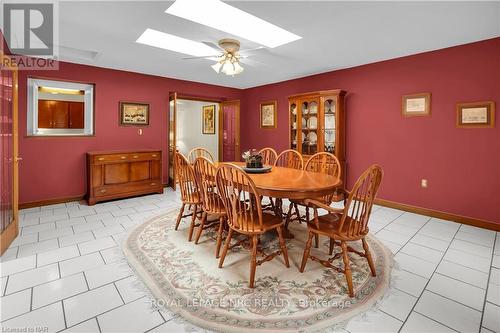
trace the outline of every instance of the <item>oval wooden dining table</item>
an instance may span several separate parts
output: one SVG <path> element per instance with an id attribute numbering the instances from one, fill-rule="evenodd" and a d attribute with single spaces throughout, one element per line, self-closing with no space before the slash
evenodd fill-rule
<path id="1" fill-rule="evenodd" d="M 289 168 L 274 166 L 270 172 L 262 173 L 247 173 L 254 182 L 258 190 L 260 195 L 274 198 L 287 199 L 308 199 L 321 197 L 330 194 L 343 184 L 340 178 L 325 174 Z M 241 167 L 245 166 L 245 162 L 220 162 L 214 164 L 217 166 L 224 163 L 230 163 Z"/>
<path id="2" fill-rule="evenodd" d="M 289 168 L 274 166 L 270 172 L 262 173 L 247 173 L 255 184 L 259 195 L 277 199 L 275 207 L 279 210 L 275 213 L 283 215 L 281 209 L 282 205 L 281 203 L 283 199 L 306 199 L 317 198 L 331 194 L 343 184 L 340 178 L 325 174 Z M 226 163 L 234 164 L 241 167 L 245 166 L 245 162 L 220 162 L 214 164 L 217 166 Z M 293 235 L 286 230 L 286 238 L 293 238 Z"/>

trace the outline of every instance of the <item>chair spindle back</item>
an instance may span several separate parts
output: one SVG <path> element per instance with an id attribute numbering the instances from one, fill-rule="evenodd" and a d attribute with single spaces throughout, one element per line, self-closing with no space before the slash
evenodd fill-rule
<path id="1" fill-rule="evenodd" d="M 290 168 L 301 170 L 303 169 L 303 159 L 301 155 L 298 151 L 291 149 L 289 149 L 284 151 L 279 154 L 276 161 L 275 166 Z"/>
<path id="2" fill-rule="evenodd" d="M 254 183 L 246 173 L 238 166 L 231 164 L 223 164 L 217 169 L 216 178 L 218 191 L 226 209 L 228 220 L 228 225 L 232 228 L 246 234 L 257 233 L 263 231 L 262 209 L 259 195 Z"/>
<path id="3" fill-rule="evenodd" d="M 196 147 L 191 150 L 188 155 L 188 160 L 192 165 L 198 157 L 204 157 L 208 158 L 211 162 L 214 162 L 213 156 L 211 154 L 207 149 L 200 147 Z"/>
<path id="4" fill-rule="evenodd" d="M 193 166 L 195 175 L 201 196 L 202 205 L 204 211 L 209 212 L 214 214 L 222 212 L 223 208 L 221 205 L 221 200 L 216 190 L 216 175 L 217 169 L 213 163 L 209 159 L 205 157 L 198 157 L 195 161 Z"/>
<path id="5" fill-rule="evenodd" d="M 262 161 L 264 165 L 269 165 L 273 166 L 275 163 L 277 159 L 278 154 L 277 153 L 273 148 L 267 147 L 262 149 L 258 152 L 260 153 L 262 157 Z"/>
<path id="6" fill-rule="evenodd" d="M 175 164 L 176 176 L 178 181 L 181 194 L 181 200 L 186 203 L 196 203 L 200 201 L 199 189 L 197 185 L 193 167 L 186 158 L 185 156 L 178 152 L 175 152 Z"/>
<path id="7" fill-rule="evenodd" d="M 357 237 L 364 236 L 368 231 L 367 227 L 373 204 L 383 177 L 383 171 L 379 165 L 372 165 L 359 177 L 348 197 L 346 202 L 342 219 L 339 224 L 339 228 L 338 232 L 344 234 L 348 237 Z"/>

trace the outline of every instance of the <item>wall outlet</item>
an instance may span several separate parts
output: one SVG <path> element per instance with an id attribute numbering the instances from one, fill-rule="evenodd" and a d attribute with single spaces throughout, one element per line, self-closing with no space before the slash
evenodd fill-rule
<path id="1" fill-rule="evenodd" d="M 427 188 L 428 186 L 428 180 L 426 179 L 421 179 L 421 187 L 423 188 Z"/>
<path id="2" fill-rule="evenodd" d="M 143 134 L 143 130 L 142 129 L 138 129 L 138 135 L 142 135 Z"/>

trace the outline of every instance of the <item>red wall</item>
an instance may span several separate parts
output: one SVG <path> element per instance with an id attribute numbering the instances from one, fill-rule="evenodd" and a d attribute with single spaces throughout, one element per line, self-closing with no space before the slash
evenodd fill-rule
<path id="1" fill-rule="evenodd" d="M 174 91 L 186 94 L 216 98 L 239 99 L 242 91 L 235 89 L 114 70 L 67 63 L 60 63 L 59 71 L 19 71 L 19 149 L 23 160 L 20 164 L 20 203 L 75 196 L 79 196 L 86 193 L 85 155 L 87 151 L 99 150 L 155 148 L 163 150 L 163 178 L 166 183 L 168 176 L 168 123 L 169 93 Z M 95 83 L 95 137 L 57 137 L 53 138 L 33 137 L 26 137 L 27 76 Z M 143 128 L 143 135 L 139 137 L 137 128 L 118 126 L 118 109 L 120 100 L 144 102 L 150 103 L 150 127 Z"/>
<path id="2" fill-rule="evenodd" d="M 455 107 L 457 102 L 469 102 L 487 100 L 496 101 L 496 109 L 500 108 L 500 37 L 485 41 L 312 76 L 245 90 L 242 100 L 241 127 L 242 149 L 272 146 L 279 151 L 288 148 L 288 103 L 287 96 L 298 93 L 326 89 L 340 88 L 349 92 L 346 100 L 347 124 L 347 164 L 348 186 L 352 185 L 360 173 L 372 163 L 379 163 L 386 173 L 378 197 L 393 201 L 496 222 L 500 223 L 500 127 L 497 110 L 497 123 L 494 129 L 458 129 L 455 125 Z M 401 95 L 422 92 L 432 92 L 432 115 L 428 117 L 403 118 L 401 114 Z M 278 128 L 274 130 L 259 129 L 259 102 L 274 99 L 278 101 Z M 419 188 L 421 178 L 428 179 L 428 189 Z"/>

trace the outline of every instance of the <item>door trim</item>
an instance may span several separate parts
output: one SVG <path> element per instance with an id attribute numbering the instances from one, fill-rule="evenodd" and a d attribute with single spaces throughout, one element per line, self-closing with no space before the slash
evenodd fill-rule
<path id="1" fill-rule="evenodd" d="M 175 192 L 176 188 L 175 157 L 175 152 L 177 151 L 176 140 L 176 119 L 177 97 L 177 92 L 169 92 L 169 101 L 168 124 L 168 162 L 168 184 Z M 173 106 L 171 109 L 171 103 L 173 100 Z"/>
<path id="2" fill-rule="evenodd" d="M 12 137 L 13 151 L 12 155 L 13 159 L 13 176 L 12 201 L 13 221 L 0 233 L 0 256 L 7 249 L 20 232 L 18 227 L 19 219 L 18 205 L 19 201 L 19 188 L 18 184 L 19 180 L 18 166 L 20 159 L 18 155 L 18 80 L 18 71 L 16 67 L 7 68 L 12 70 L 13 86 L 14 87 L 12 95 L 13 100 L 12 107 Z M 0 54 L 0 58 L 4 63 L 3 59 L 7 56 L 2 53 Z"/>
<path id="3" fill-rule="evenodd" d="M 240 100 L 232 100 L 230 101 L 224 101 L 220 103 L 219 112 L 220 113 L 219 118 L 219 159 L 223 159 L 223 119 L 223 109 L 224 105 L 229 105 L 233 104 L 237 105 L 236 112 L 235 120 L 236 124 L 235 143 L 235 158 L 238 160 L 241 154 L 240 147 Z"/>

